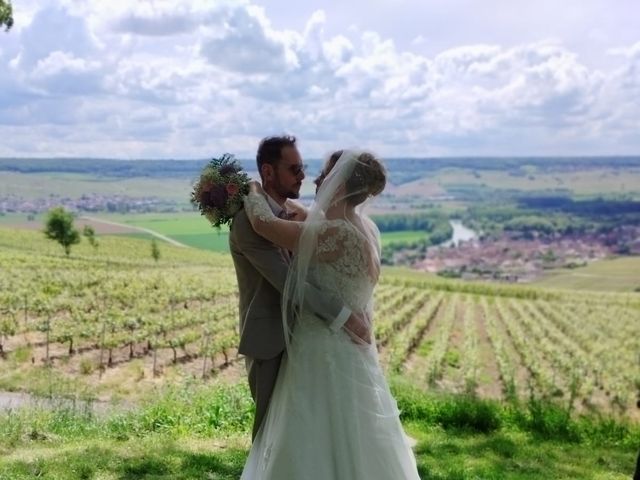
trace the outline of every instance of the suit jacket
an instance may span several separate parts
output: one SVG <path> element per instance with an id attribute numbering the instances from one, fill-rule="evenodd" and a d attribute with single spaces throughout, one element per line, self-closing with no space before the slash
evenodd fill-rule
<path id="1" fill-rule="evenodd" d="M 231 225 L 229 239 L 230 248 L 236 272 L 239 290 L 240 335 L 239 353 L 255 359 L 266 359 L 273 358 L 285 349 L 285 341 L 282 320 L 281 298 L 287 276 L 289 264 L 289 254 L 285 251 L 257 234 L 253 229 L 243 208 L 235 216 Z M 327 322 L 334 330 L 340 328 L 351 312 L 337 299 L 328 298 L 315 286 L 308 284 L 305 287 L 305 307 Z"/>

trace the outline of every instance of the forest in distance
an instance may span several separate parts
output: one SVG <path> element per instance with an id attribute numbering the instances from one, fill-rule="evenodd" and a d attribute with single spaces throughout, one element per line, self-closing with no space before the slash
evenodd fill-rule
<path id="1" fill-rule="evenodd" d="M 576 157 L 562 156 L 560 157 L 436 157 L 414 158 L 384 158 L 390 177 L 391 183 L 397 185 L 421 178 L 429 173 L 444 169 L 454 169 L 507 172 L 511 175 L 521 176 L 530 174 L 532 168 L 550 172 L 567 172 L 579 170 L 609 168 L 617 169 L 640 168 L 640 156 L 610 156 Z M 6 171 L 24 173 L 50 173 L 55 172 L 97 175 L 108 177 L 195 177 L 208 159 L 195 160 L 191 159 L 173 159 L 159 160 L 147 159 L 54 158 L 0 158 L 0 171 Z M 322 159 L 305 159 L 311 174 L 319 172 L 323 163 Z M 255 159 L 237 158 L 247 171 L 255 171 Z"/>

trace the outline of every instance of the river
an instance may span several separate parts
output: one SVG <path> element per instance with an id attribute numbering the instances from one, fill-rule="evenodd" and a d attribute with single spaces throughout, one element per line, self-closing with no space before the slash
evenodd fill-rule
<path id="1" fill-rule="evenodd" d="M 439 246 L 448 247 L 452 245 L 458 246 L 460 242 L 465 241 L 471 240 L 477 238 L 477 233 L 473 230 L 463 225 L 461 221 L 457 220 L 450 220 L 449 222 L 453 229 L 453 234 L 451 239 L 439 245 Z"/>

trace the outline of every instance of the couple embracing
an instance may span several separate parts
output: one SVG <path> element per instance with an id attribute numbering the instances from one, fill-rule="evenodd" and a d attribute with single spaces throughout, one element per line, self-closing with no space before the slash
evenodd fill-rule
<path id="1" fill-rule="evenodd" d="M 251 392 L 256 405 L 252 447 L 241 478 L 245 480 L 394 480 L 419 479 L 414 456 L 400 422 L 398 410 L 380 366 L 373 333 L 373 293 L 380 274 L 380 238 L 375 224 L 362 213 L 362 206 L 385 188 L 386 172 L 380 160 L 370 153 L 352 150 L 337 151 L 329 157 L 315 183 L 317 188 L 315 201 L 309 210 L 296 202 L 305 173 L 294 137 L 266 137 L 258 148 L 257 165 L 262 183 L 253 182 L 242 209 L 234 216 L 229 239 L 240 291 L 240 353 L 245 355 Z"/>

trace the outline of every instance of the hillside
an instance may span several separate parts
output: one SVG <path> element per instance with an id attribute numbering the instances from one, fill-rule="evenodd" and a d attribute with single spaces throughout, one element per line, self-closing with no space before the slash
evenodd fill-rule
<path id="1" fill-rule="evenodd" d="M 69 405 L 56 400 L 53 407 L 27 402 L 16 412 L 0 413 L 0 479 L 163 478 L 237 478 L 246 455 L 252 408 L 245 382 L 244 364 L 237 355 L 237 297 L 234 271 L 229 255 L 162 245 L 158 263 L 151 258 L 149 241 L 132 238 L 100 236 L 97 250 L 83 242 L 65 259 L 62 249 L 38 232 L 0 228 L 0 401 L 12 391 L 89 400 L 99 415 L 86 414 L 84 403 Z M 637 317 L 640 307 L 637 294 L 587 294 L 569 291 L 455 282 L 396 268 L 386 269 L 376 293 L 376 335 L 381 357 L 399 403 L 406 429 L 418 442 L 416 453 L 422 479 L 512 478 L 517 479 L 575 478 L 628 478 L 640 435 L 634 405 L 639 376 L 635 357 L 639 346 Z"/>
<path id="2" fill-rule="evenodd" d="M 149 241 L 103 236 L 97 250 L 85 243 L 74 248 L 70 258 L 65 258 L 60 247 L 37 232 L 0 229 L 0 304 L 3 358 L 0 362 L 0 387 L 9 390 L 47 390 L 46 377 L 55 376 L 54 388 L 71 389 L 70 393 L 106 399 L 135 397 L 167 379 L 207 376 L 223 373 L 232 377 L 237 359 L 237 313 L 235 276 L 229 255 L 162 245 L 160 262 L 152 261 Z M 640 376 L 636 355 L 640 348 L 640 300 L 636 294 L 592 293 L 451 281 L 396 269 L 387 269 L 376 291 L 376 336 L 383 362 L 389 373 L 408 377 L 418 387 L 447 392 L 471 392 L 487 398 L 527 397 L 530 391 L 571 403 L 575 409 L 613 411 L 619 414 L 635 416 Z"/>

